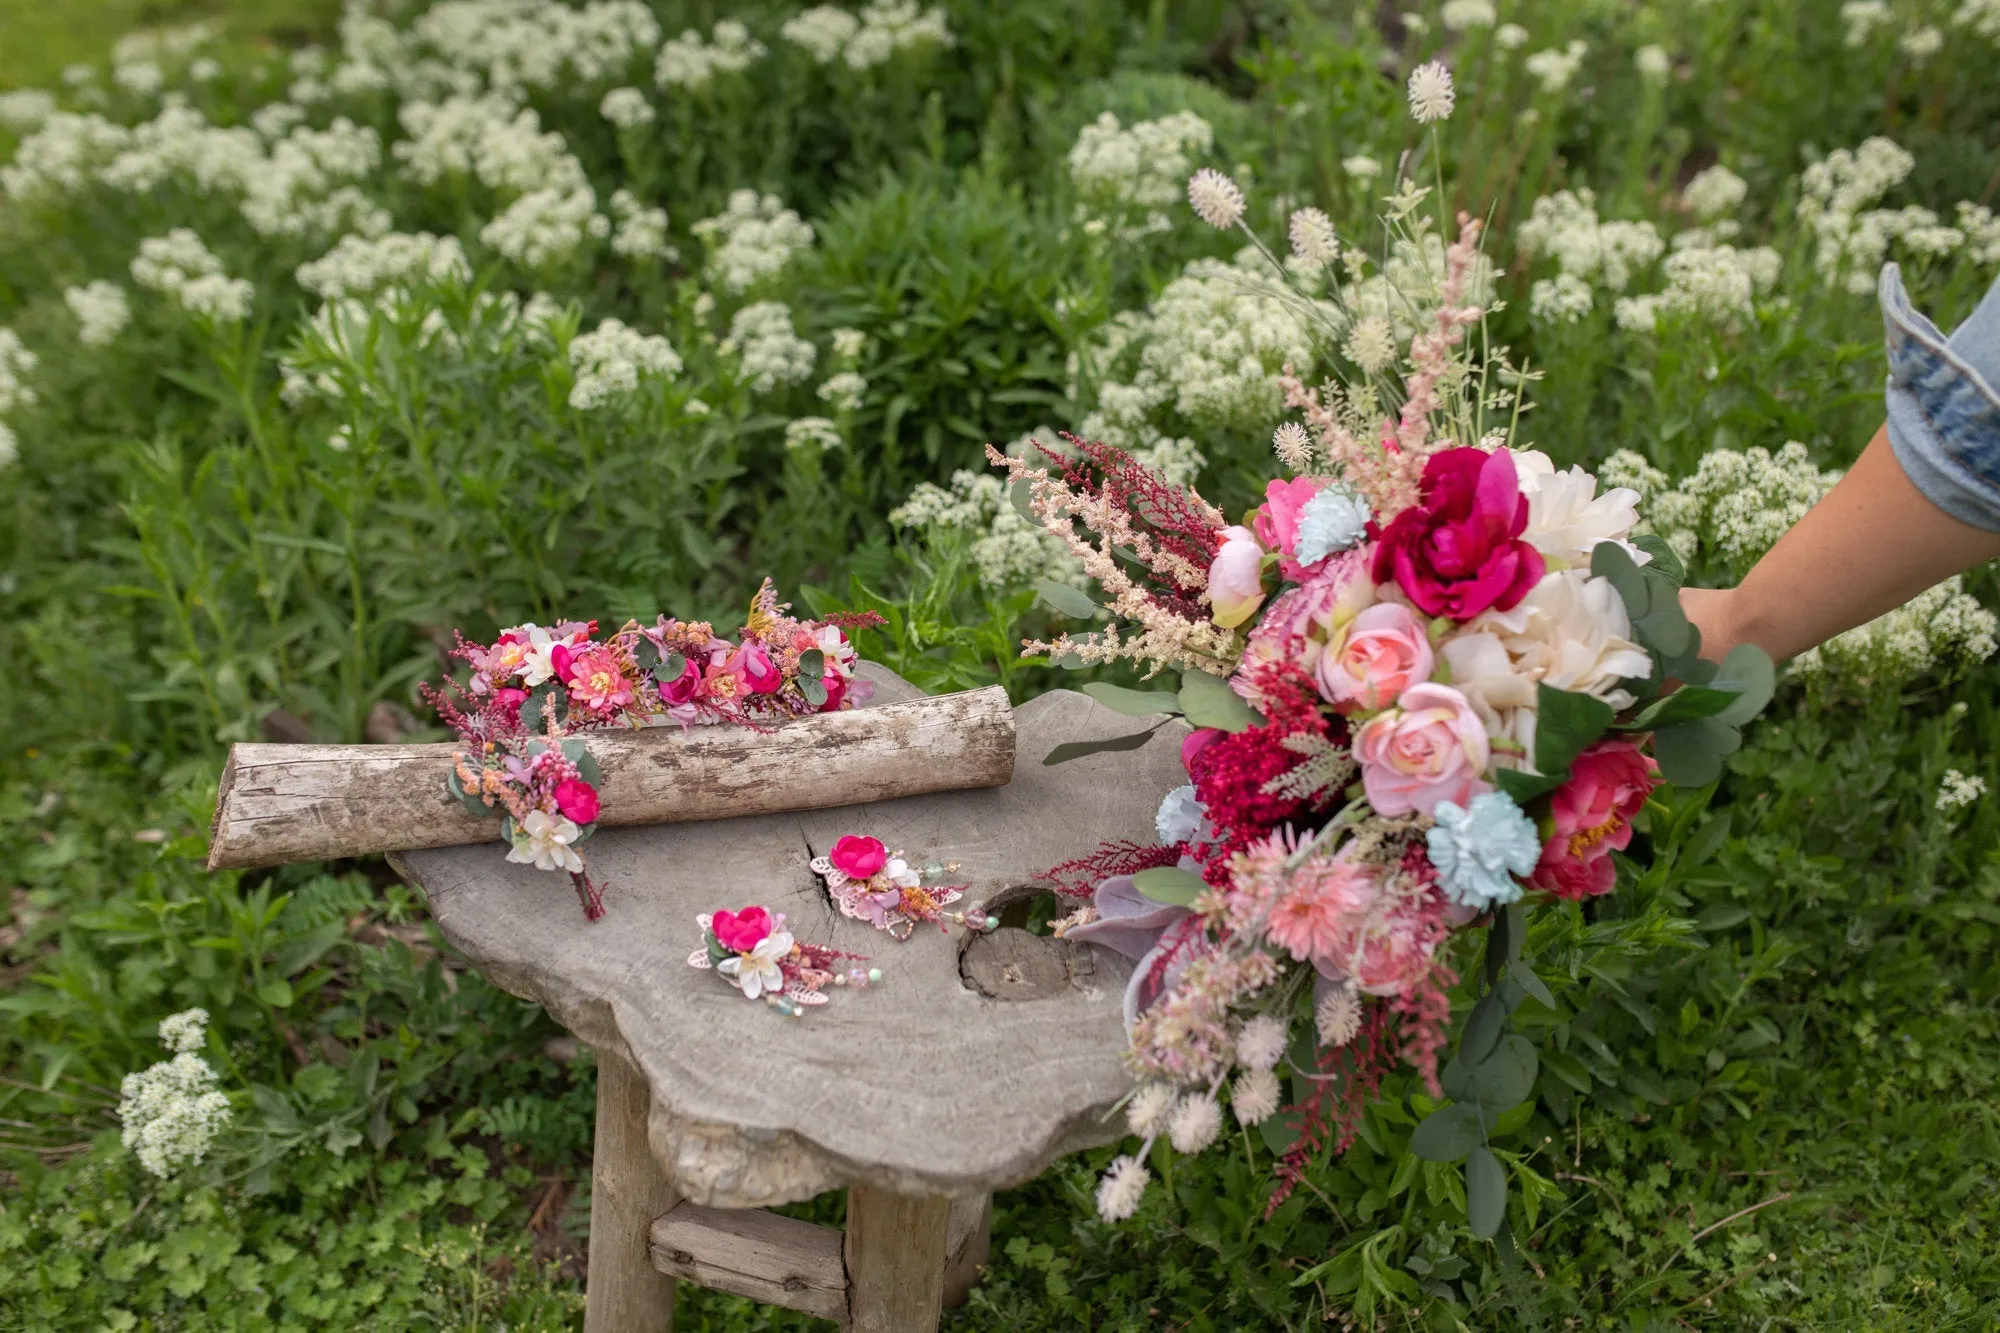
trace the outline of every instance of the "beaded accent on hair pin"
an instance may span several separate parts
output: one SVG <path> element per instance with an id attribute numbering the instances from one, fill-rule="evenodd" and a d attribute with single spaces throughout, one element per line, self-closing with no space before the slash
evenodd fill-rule
<path id="1" fill-rule="evenodd" d="M 785 915 L 755 905 L 733 912 L 702 913 L 695 918 L 703 931 L 704 945 L 689 956 L 688 966 L 701 970 L 713 970 L 750 999 L 760 999 L 786 1017 L 802 1017 L 807 1007 L 828 1003 L 827 987 L 862 989 L 883 979 L 880 969 L 863 966 L 868 960 L 863 956 L 796 941 L 787 928 Z"/>
<path id="2" fill-rule="evenodd" d="M 932 861 L 913 867 L 901 851 L 891 852 L 878 838 L 850 834 L 838 840 L 827 855 L 813 858 L 809 867 L 826 883 L 830 896 L 844 916 L 868 922 L 899 940 L 908 940 L 918 922 L 935 922 L 944 930 L 947 923 L 961 924 L 972 930 L 989 931 L 997 927 L 998 919 L 978 906 L 958 912 L 945 909 L 964 896 L 964 886 L 942 882 L 959 870 L 957 862 Z"/>

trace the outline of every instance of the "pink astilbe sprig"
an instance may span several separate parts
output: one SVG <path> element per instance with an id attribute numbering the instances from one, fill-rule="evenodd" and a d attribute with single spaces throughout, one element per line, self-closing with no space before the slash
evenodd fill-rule
<path id="1" fill-rule="evenodd" d="M 1399 452 L 1422 457 L 1453 441 L 1433 438 L 1431 415 L 1440 408 L 1439 386 L 1449 373 L 1456 348 L 1464 340 L 1466 328 L 1478 324 L 1485 312 L 1481 305 L 1460 305 L 1468 279 L 1478 258 L 1478 243 L 1483 221 L 1463 212 L 1459 213 L 1460 237 L 1446 250 L 1445 274 L 1432 329 L 1415 333 L 1411 346 L 1412 373 L 1407 380 L 1407 392 L 1395 430 Z"/>
<path id="2" fill-rule="evenodd" d="M 1106 594 L 1111 613 L 1137 630 L 1129 639 L 1116 622 L 1082 641 L 1065 634 L 1052 642 L 1026 641 L 1026 649 L 1058 657 L 1073 653 L 1085 664 L 1130 659 L 1158 669 L 1172 667 L 1228 674 L 1236 654 L 1232 635 L 1213 624 L 1207 610 L 1207 564 L 1222 542 L 1223 514 L 1190 490 L 1174 487 L 1117 449 L 1071 438 L 1097 475 L 1051 453 L 1062 475 L 988 447 L 989 461 L 1007 470 L 1011 482 L 1028 482 L 1034 519 L 1067 547 Z M 1135 578 L 1123 557 L 1144 572 Z"/>
<path id="3" fill-rule="evenodd" d="M 1129 839 L 1104 844 L 1090 854 L 1058 863 L 1035 877 L 1048 884 L 1058 893 L 1068 897 L 1088 898 L 1103 880 L 1117 876 L 1132 875 L 1144 870 L 1175 866 L 1182 852 L 1178 846 L 1153 844 L 1143 846 Z"/>

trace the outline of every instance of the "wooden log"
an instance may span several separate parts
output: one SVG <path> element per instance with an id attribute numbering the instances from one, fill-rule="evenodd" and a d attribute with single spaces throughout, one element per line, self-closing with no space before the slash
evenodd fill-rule
<path id="1" fill-rule="evenodd" d="M 673 1333 L 675 1280 L 654 1268 L 648 1243 L 651 1220 L 672 1209 L 676 1201 L 670 1182 L 656 1162 L 648 1142 L 649 1093 L 647 1083 L 622 1052 L 600 1047 L 598 1056 L 585 1333 Z"/>
<path id="2" fill-rule="evenodd" d="M 934 1333 L 941 1317 L 951 1199 L 943 1197 L 912 1198 L 856 1184 L 848 1190 L 845 1249 L 852 1333 Z"/>
<path id="3" fill-rule="evenodd" d="M 656 1268 L 706 1287 L 845 1323 L 848 1311 L 847 1280 L 842 1254 L 842 1231 L 756 1209 L 715 1209 L 682 1202 L 656 1220 L 651 1227 L 651 1257 Z"/>
<path id="4" fill-rule="evenodd" d="M 586 740 L 603 771 L 601 822 L 607 826 L 678 823 L 857 804 L 931 792 L 1003 786 L 1013 778 L 1015 722 L 1004 689 L 989 688 L 800 718 L 764 732 L 724 724 L 684 733 L 676 726 L 590 734 Z M 496 841 L 497 821 L 472 814 L 446 788 L 457 745 L 239 745 L 233 746 L 221 780 L 208 864 L 212 871 Z"/>
<path id="5" fill-rule="evenodd" d="M 981 1275 L 980 1270 L 989 1258 L 992 1199 L 990 1193 L 953 1199 L 947 1223 L 946 1262 L 943 1302 L 947 1307 L 961 1307 Z"/>

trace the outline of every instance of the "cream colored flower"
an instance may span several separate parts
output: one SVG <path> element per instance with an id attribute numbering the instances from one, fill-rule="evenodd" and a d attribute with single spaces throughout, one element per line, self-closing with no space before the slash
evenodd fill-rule
<path id="1" fill-rule="evenodd" d="M 776 994 L 783 990 L 785 983 L 779 961 L 792 951 L 795 939 L 789 931 L 772 931 L 749 952 L 724 959 L 716 965 L 716 971 L 738 986 L 746 997 L 754 999 L 765 993 Z"/>
<path id="2" fill-rule="evenodd" d="M 1649 657 L 1630 637 L 1630 624 L 1622 599 L 1609 581 L 1574 568 L 1548 573 L 1512 610 L 1483 613 L 1439 647 L 1455 687 L 1466 696 L 1494 739 L 1493 763 L 1531 769 L 1536 734 L 1538 685 L 1589 694 L 1619 709 L 1630 707 L 1635 697 L 1619 686 L 1620 679 L 1648 677 L 1652 669 Z"/>
<path id="3" fill-rule="evenodd" d="M 1558 472 L 1547 455 L 1531 449 L 1515 452 L 1517 477 L 1530 505 L 1528 524 L 1522 536 L 1558 568 L 1564 566 L 1588 568 L 1593 550 L 1603 540 L 1624 543 L 1636 562 L 1645 564 L 1651 557 L 1623 542 L 1637 522 L 1636 507 L 1642 497 L 1634 490 L 1617 486 L 1598 496 L 1596 478 L 1580 466 Z"/>
<path id="4" fill-rule="evenodd" d="M 537 810 L 529 813 L 516 827 L 507 860 L 514 863 L 531 864 L 542 870 L 560 869 L 575 873 L 583 872 L 583 861 L 572 845 L 581 834 L 578 826 L 565 817 L 551 818 L 545 811 Z"/>

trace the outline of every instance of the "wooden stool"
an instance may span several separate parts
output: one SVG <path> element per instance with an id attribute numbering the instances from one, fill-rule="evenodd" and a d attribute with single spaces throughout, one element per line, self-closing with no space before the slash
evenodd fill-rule
<path id="1" fill-rule="evenodd" d="M 1033 893 L 1036 872 L 1121 837 L 1150 843 L 1159 799 L 1185 779 L 1178 757 L 1184 724 L 1165 725 L 1143 748 L 1045 767 L 1041 760 L 1061 741 L 1124 735 L 1143 725 L 1078 694 L 1059 690 L 1019 708 L 1016 777 L 1007 787 L 701 824 L 600 830 L 589 843 L 593 873 L 607 883 L 605 919 L 585 923 L 567 878 L 507 863 L 497 844 L 402 853 L 392 863 L 425 893 L 444 936 L 497 985 L 540 1004 L 599 1054 L 586 1329 L 591 1333 L 667 1333 L 676 1277 L 835 1320 L 861 1333 L 919 1333 L 936 1327 L 944 1301 L 963 1297 L 985 1257 L 991 1192 L 1032 1178 L 1058 1156 L 1123 1135 L 1107 1111 L 1129 1088 L 1120 1005 L 1130 964 L 1107 952 L 1006 927 L 985 936 L 920 926 L 906 943 L 839 916 L 806 863 L 847 832 L 872 835 L 916 858 L 959 862 L 968 905 L 997 906 Z M 697 913 L 757 903 L 785 913 L 796 936 L 869 956 L 885 979 L 793 1020 L 745 999 L 715 975 L 685 966 L 700 941 Z M 760 1210 L 847 1187 L 845 1232 Z M 882 703 L 917 694 L 901 679 L 865 664 Z"/>

